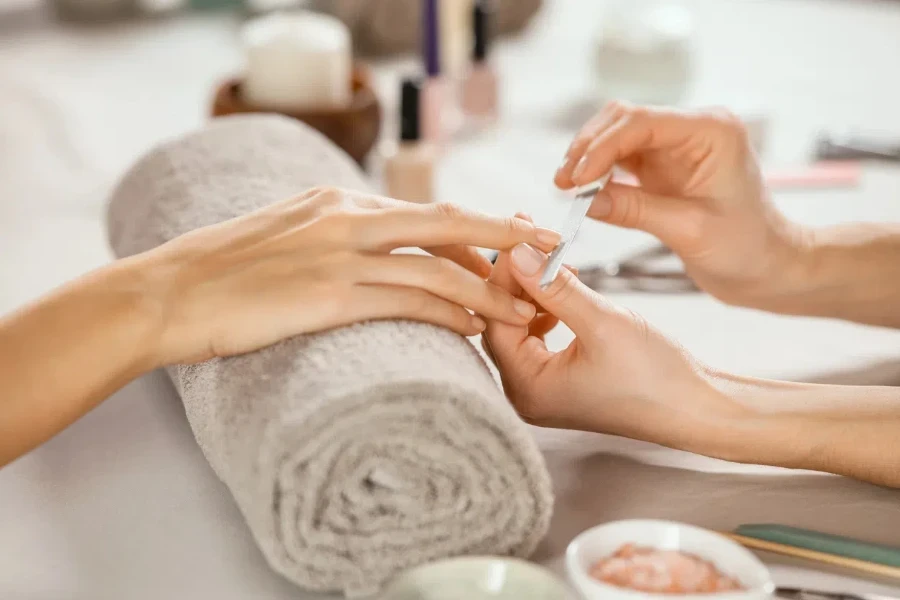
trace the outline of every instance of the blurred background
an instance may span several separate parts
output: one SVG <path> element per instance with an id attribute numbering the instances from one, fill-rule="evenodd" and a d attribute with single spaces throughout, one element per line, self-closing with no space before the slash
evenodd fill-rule
<path id="1" fill-rule="evenodd" d="M 501 215 L 526 210 L 542 225 L 559 228 L 568 207 L 550 181 L 576 129 L 610 98 L 667 105 L 727 107 L 746 120 L 779 206 L 795 219 L 824 224 L 852 220 L 900 220 L 900 87 L 895 63 L 900 55 L 900 1 L 881 0 L 289 0 L 0 0 L 0 310 L 6 311 L 73 276 L 109 260 L 103 225 L 105 199 L 117 179 L 139 155 L 161 142 L 231 112 L 280 112 L 313 124 L 359 160 L 381 192 L 418 201 L 451 201 Z M 797 341 L 780 357 L 772 357 L 770 338 L 784 333 L 784 319 L 722 307 L 704 296 L 625 293 L 619 297 L 704 358 L 749 374 L 785 376 L 783 365 L 798 354 L 819 353 L 824 368 L 847 365 L 847 346 L 835 332 L 864 337 L 866 359 L 883 357 L 898 341 L 889 331 L 792 319 Z M 654 243 L 641 234 L 587 222 L 569 258 L 581 267 L 621 257 Z M 746 334 L 745 347 L 735 347 L 724 330 Z M 716 325 L 698 330 L 692 323 L 700 316 Z M 401 111 L 401 89 L 408 77 L 407 107 Z M 419 124 L 404 132 L 400 116 Z"/>
<path id="2" fill-rule="evenodd" d="M 423 0 L 319 0 L 295 4 L 288 0 L 0 0 L 0 315 L 109 260 L 104 221 L 106 198 L 126 168 L 153 146 L 231 112 L 281 112 L 317 127 L 357 159 L 379 191 L 419 201 L 450 201 L 501 215 L 527 210 L 541 225 L 560 228 L 569 206 L 551 179 L 578 127 L 611 98 L 688 107 L 724 105 L 746 120 L 778 205 L 793 218 L 817 225 L 859 220 L 900 222 L 900 2 L 892 0 Z M 29 456 L 2 471 L 0 488 L 0 595 L 18 598 L 296 597 L 296 591 L 269 571 L 199 451 L 168 381 L 158 374 L 141 379 Z M 846 383 L 895 384 L 900 380 L 900 331 L 818 319 L 779 316 L 726 306 L 701 293 L 661 293 L 629 289 L 609 293 L 714 367 L 750 376 Z M 639 233 L 586 221 L 567 260 L 583 269 L 653 247 L 655 241 Z M 562 326 L 547 339 L 551 347 L 565 345 L 572 337 Z"/>

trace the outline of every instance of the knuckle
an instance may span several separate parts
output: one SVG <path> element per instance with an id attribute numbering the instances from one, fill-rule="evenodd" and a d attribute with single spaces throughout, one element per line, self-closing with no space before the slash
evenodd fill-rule
<path id="1" fill-rule="evenodd" d="M 311 198 L 315 198 L 324 202 L 338 200 L 343 196 L 343 192 L 340 189 L 333 186 L 325 185 L 321 185 L 311 188 L 308 192 L 308 196 Z"/>
<path id="2" fill-rule="evenodd" d="M 467 211 L 458 205 L 450 203 L 439 203 L 434 205 L 433 209 L 436 214 L 449 220 L 457 220 L 467 216 Z"/>
<path id="3" fill-rule="evenodd" d="M 643 341 L 649 339 L 650 330 L 650 326 L 646 319 L 640 314 L 630 308 L 621 308 L 619 309 L 626 319 L 628 323 Z"/>
<path id="4" fill-rule="evenodd" d="M 631 123 L 644 119 L 650 115 L 651 111 L 646 106 L 633 106 L 629 108 L 622 114 L 622 118 Z"/>
<path id="5" fill-rule="evenodd" d="M 615 119 L 624 116 L 634 110 L 635 107 L 629 103 L 622 100 L 610 100 L 605 106 L 603 110 Z"/>
<path id="6" fill-rule="evenodd" d="M 302 205 L 312 207 L 315 213 L 326 213 L 337 209 L 343 205 L 345 195 L 340 189 L 329 186 L 316 186 L 307 191 L 302 197 Z"/>
<path id="7" fill-rule="evenodd" d="M 727 126 L 733 126 L 740 123 L 740 120 L 735 113 L 726 107 L 718 106 L 711 109 L 710 112 L 720 124 Z"/>
<path id="8" fill-rule="evenodd" d="M 718 107 L 711 110 L 709 114 L 710 120 L 718 129 L 730 137 L 743 138 L 747 137 L 747 130 L 743 120 L 729 109 L 722 107 Z"/>
<path id="9" fill-rule="evenodd" d="M 512 216 L 514 217 L 504 217 L 501 223 L 504 228 L 513 234 L 518 235 L 524 234 L 532 231 L 533 225 L 524 219 Z"/>
<path id="10" fill-rule="evenodd" d="M 638 228 L 643 222 L 646 210 L 645 203 L 641 195 L 635 190 L 622 190 L 618 196 L 618 202 L 614 202 L 614 206 L 618 206 L 618 211 L 614 211 L 614 217 L 617 223 L 627 228 Z"/>

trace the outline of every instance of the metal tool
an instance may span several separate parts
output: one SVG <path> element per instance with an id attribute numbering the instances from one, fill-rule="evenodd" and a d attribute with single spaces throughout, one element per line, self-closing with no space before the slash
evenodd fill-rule
<path id="1" fill-rule="evenodd" d="M 816 140 L 815 155 L 817 159 L 833 161 L 838 160 L 880 160 L 892 162 L 900 161 L 900 141 L 896 140 L 869 138 L 858 136 L 832 136 L 823 134 Z"/>
<path id="2" fill-rule="evenodd" d="M 858 594 L 834 592 L 823 591 L 800 588 L 778 587 L 776 590 L 776 596 L 790 600 L 899 600 L 896 598 L 872 594 Z"/>
<path id="3" fill-rule="evenodd" d="M 562 230 L 562 237 L 560 243 L 551 253 L 539 283 L 543 290 L 554 281 L 563 263 L 566 254 L 576 236 L 597 192 L 603 189 L 611 177 L 611 173 L 608 173 L 600 179 L 590 184 L 585 185 L 578 189 Z"/>
<path id="4" fill-rule="evenodd" d="M 632 291 L 663 294 L 686 293 L 698 292 L 700 290 L 682 269 L 652 270 L 648 263 L 653 260 L 672 256 L 671 250 L 664 245 L 657 245 L 634 254 L 621 261 L 613 261 L 597 265 L 579 267 L 579 279 L 588 287 L 597 292 L 622 291 Z"/>

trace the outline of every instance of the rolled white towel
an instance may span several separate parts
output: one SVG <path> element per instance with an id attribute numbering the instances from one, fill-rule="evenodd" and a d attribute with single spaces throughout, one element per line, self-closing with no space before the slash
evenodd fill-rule
<path id="1" fill-rule="evenodd" d="M 478 353 L 467 340 L 442 328 L 406 321 L 384 321 L 359 324 L 319 334 L 296 337 L 254 353 L 168 369 L 184 403 L 193 432 L 208 461 L 232 493 L 265 557 L 274 569 L 304 588 L 356 595 L 372 593 L 402 569 L 439 558 L 467 554 L 529 555 L 546 532 L 552 508 L 552 493 L 544 461 L 528 431 L 507 402 Z M 118 257 L 143 252 L 188 231 L 243 214 L 320 184 L 365 190 L 368 186 L 353 162 L 317 132 L 286 118 L 256 115 L 219 119 L 201 130 L 153 150 L 126 174 L 111 198 L 108 216 L 109 241 Z"/>

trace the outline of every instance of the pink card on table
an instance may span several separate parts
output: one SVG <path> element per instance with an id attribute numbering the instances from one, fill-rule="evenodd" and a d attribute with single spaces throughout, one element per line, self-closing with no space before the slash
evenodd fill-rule
<path id="1" fill-rule="evenodd" d="M 796 167 L 786 167 L 774 169 L 767 169 L 764 174 L 768 186 L 774 191 L 814 189 L 854 188 L 860 184 L 862 177 L 862 165 L 857 161 L 823 161 Z M 621 171 L 616 173 L 613 179 L 615 183 L 626 185 L 639 185 L 636 177 L 629 173 Z"/>

